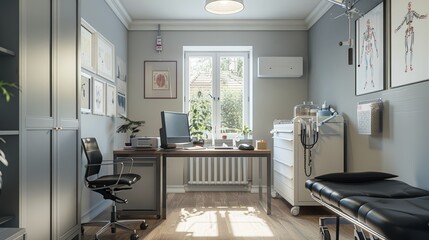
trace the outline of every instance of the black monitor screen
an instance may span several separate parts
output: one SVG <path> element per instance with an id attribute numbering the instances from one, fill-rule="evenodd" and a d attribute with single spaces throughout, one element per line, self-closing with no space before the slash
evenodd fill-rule
<path id="1" fill-rule="evenodd" d="M 160 129 L 161 147 L 164 148 L 175 148 L 177 143 L 187 143 L 191 142 L 191 138 L 189 128 L 188 116 L 186 113 L 162 111 L 161 114 L 162 128 Z"/>

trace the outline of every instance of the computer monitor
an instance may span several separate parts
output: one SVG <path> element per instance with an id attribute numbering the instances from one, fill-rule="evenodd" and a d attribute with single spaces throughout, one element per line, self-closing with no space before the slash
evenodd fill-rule
<path id="1" fill-rule="evenodd" d="M 176 148 L 177 144 L 183 144 L 191 142 L 190 130 L 189 129 L 188 114 L 179 112 L 162 111 L 161 116 L 162 128 L 160 129 L 161 147 L 165 149 L 172 148 Z"/>

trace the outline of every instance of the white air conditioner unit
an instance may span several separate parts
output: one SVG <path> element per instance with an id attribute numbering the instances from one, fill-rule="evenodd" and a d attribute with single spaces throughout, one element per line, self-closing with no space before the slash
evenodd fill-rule
<path id="1" fill-rule="evenodd" d="M 258 57 L 258 77 L 263 78 L 297 78 L 303 76 L 303 57 Z"/>

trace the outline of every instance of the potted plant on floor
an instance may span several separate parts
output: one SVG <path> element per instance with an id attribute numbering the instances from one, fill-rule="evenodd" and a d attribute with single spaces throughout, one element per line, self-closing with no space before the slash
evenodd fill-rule
<path id="1" fill-rule="evenodd" d="M 13 95 L 10 90 L 10 88 L 17 88 L 19 91 L 19 87 L 15 83 L 11 83 L 1 80 L 0 81 L 0 87 L 1 93 L 4 97 L 7 104 L 8 103 Z M 1 163 L 6 166 L 8 166 L 8 162 L 4 153 L 0 148 L 0 163 Z M 0 170 L 0 191 L 1 193 L 2 185 L 2 173 Z M 4 139 L 0 137 L 0 141 L 4 143 L 6 143 Z"/>
<path id="2" fill-rule="evenodd" d="M 212 131 L 211 120 L 211 103 L 210 98 L 204 97 L 201 91 L 198 91 L 197 95 L 190 100 L 189 122 L 191 136 L 193 137 L 193 144 L 203 146 L 205 140 L 208 136 L 208 132 Z"/>
<path id="3" fill-rule="evenodd" d="M 141 128 L 145 123 L 145 121 L 135 121 L 128 118 L 122 115 L 120 117 L 124 122 L 124 124 L 120 125 L 117 130 L 117 133 L 128 133 L 130 134 L 129 139 L 129 143 L 125 143 L 126 146 L 130 146 L 131 144 L 131 139 L 135 137 L 140 130 L 140 126 Z"/>

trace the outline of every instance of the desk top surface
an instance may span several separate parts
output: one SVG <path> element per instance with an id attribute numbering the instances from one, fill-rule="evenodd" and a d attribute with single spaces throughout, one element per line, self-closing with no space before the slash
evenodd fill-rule
<path id="1" fill-rule="evenodd" d="M 216 149 L 206 148 L 208 149 L 188 150 L 180 149 L 166 150 L 162 149 L 150 150 L 132 149 L 118 150 L 114 150 L 113 153 L 115 155 L 150 155 L 181 156 L 240 156 L 247 157 L 270 156 L 272 151 L 268 149 L 252 150 L 226 149 Z"/>

